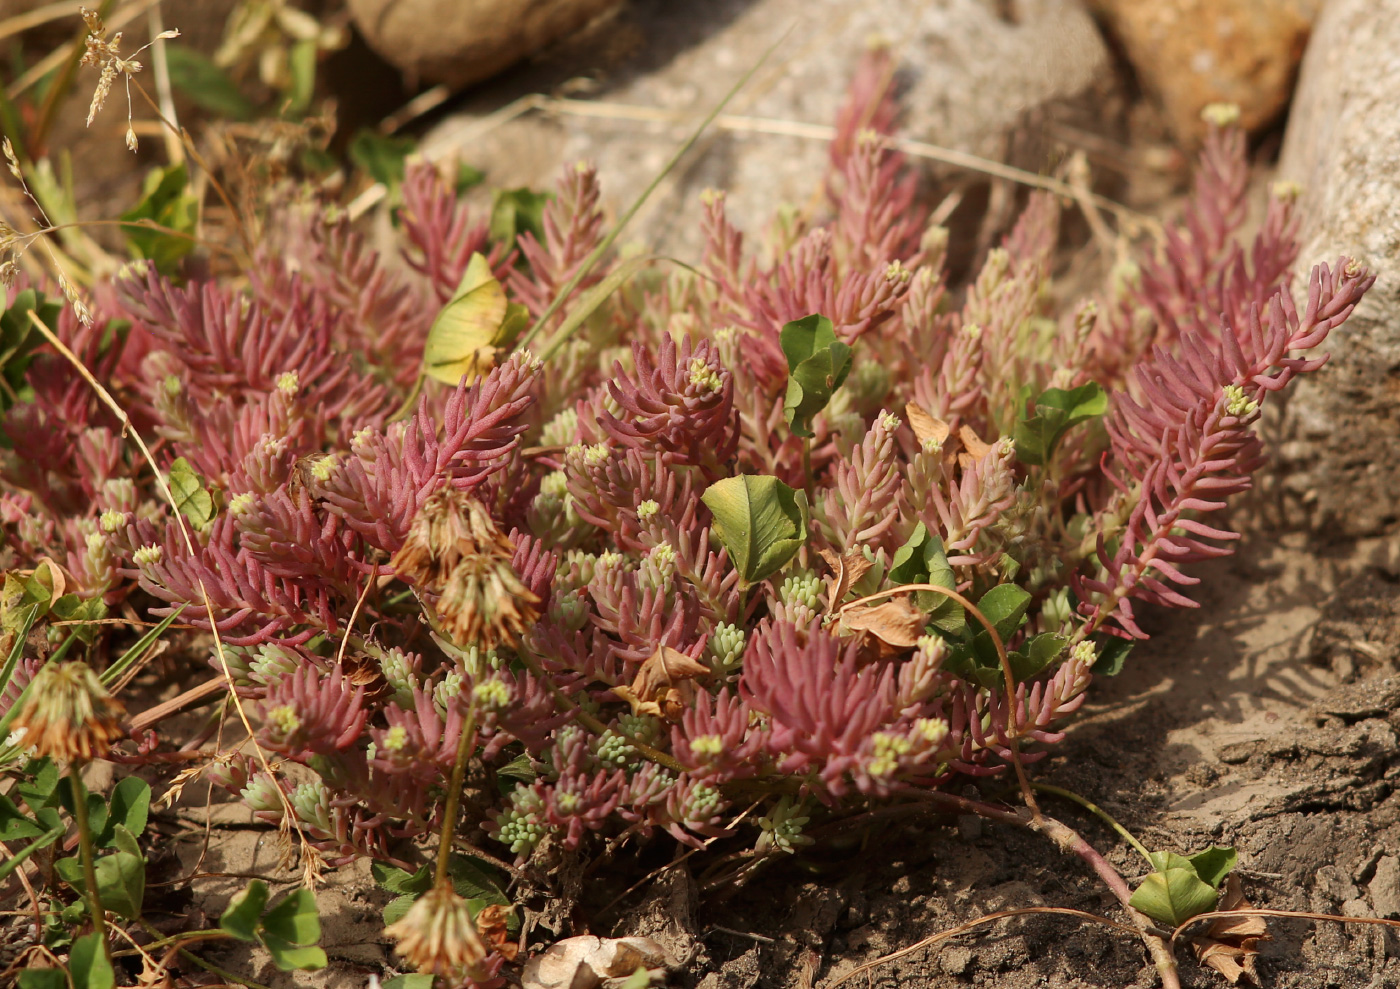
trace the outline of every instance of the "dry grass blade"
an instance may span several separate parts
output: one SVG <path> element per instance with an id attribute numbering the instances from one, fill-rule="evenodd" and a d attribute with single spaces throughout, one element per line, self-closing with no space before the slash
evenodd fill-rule
<path id="1" fill-rule="evenodd" d="M 177 696 L 145 711 L 133 718 L 128 726 L 131 731 L 137 731 L 156 725 L 165 718 L 223 690 L 226 686 L 226 680 L 220 676 L 183 692 Z"/>
<path id="2" fill-rule="evenodd" d="M 1197 923 L 1218 918 L 1274 917 L 1278 918 L 1329 921 L 1346 924 L 1380 925 L 1400 929 L 1400 920 L 1374 917 L 1353 917 L 1304 911 L 1295 911 L 1262 908 L 1211 911 L 1194 916 L 1173 930 L 1169 943 L 1173 946 L 1183 932 Z"/>
<path id="3" fill-rule="evenodd" d="M 59 2 L 51 3 L 6 18 L 0 22 L 0 40 L 7 38 L 55 20 L 78 16 L 82 3 L 78 0 L 59 0 Z"/>
<path id="4" fill-rule="evenodd" d="M 623 230 L 665 178 L 689 151 L 728 104 L 786 40 L 789 32 L 785 32 L 734 85 L 681 145 L 598 245 L 575 270 L 570 278 L 559 290 L 550 304 L 518 344 L 518 349 L 525 349 L 554 316 L 577 287 L 611 248 Z"/>
<path id="5" fill-rule="evenodd" d="M 1035 914 L 1065 915 L 1097 923 L 1131 935 L 1136 938 L 1141 936 L 1136 929 L 1095 914 L 1070 908 L 1052 907 L 1026 907 L 995 912 L 932 935 L 912 945 L 864 964 L 821 988 L 833 989 L 858 976 L 871 971 L 880 966 L 930 947 L 950 938 L 990 923 L 1011 917 Z"/>
<path id="6" fill-rule="evenodd" d="M 126 411 L 94 376 L 78 356 L 42 321 L 34 310 L 29 310 L 27 314 L 31 322 L 40 333 L 73 367 L 99 398 L 119 420 L 125 433 L 131 436 L 153 473 L 162 496 L 170 506 L 188 551 L 194 555 L 194 542 L 165 475 L 158 467 L 148 446 L 133 426 Z M 203 582 L 198 580 L 205 609 L 213 634 L 216 651 L 225 683 L 231 685 L 233 680 L 213 606 Z M 243 704 L 236 691 L 229 689 L 239 718 L 253 743 L 255 755 L 261 767 L 271 780 L 276 778 L 266 753 L 256 741 L 254 731 Z M 293 806 L 279 784 L 276 789 L 284 810 L 284 821 L 290 821 L 297 832 L 304 858 L 309 862 L 318 858 L 309 842 Z"/>

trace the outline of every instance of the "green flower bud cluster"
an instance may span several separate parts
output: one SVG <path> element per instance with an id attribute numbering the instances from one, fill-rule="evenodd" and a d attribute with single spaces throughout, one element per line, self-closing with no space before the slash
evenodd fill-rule
<path id="1" fill-rule="evenodd" d="M 290 802 L 299 819 L 304 825 L 326 834 L 334 834 L 334 827 L 331 820 L 330 793 L 326 786 L 316 780 L 298 785 L 289 797 Z"/>
<path id="2" fill-rule="evenodd" d="M 707 649 L 718 673 L 732 672 L 741 663 L 746 643 L 746 632 L 741 626 L 721 622 L 717 626 L 707 641 Z"/>
<path id="3" fill-rule="evenodd" d="M 543 428 L 541 434 L 541 444 L 545 446 L 566 446 L 572 444 L 577 436 L 578 416 L 575 408 L 569 407 L 555 415 Z"/>
<path id="4" fill-rule="evenodd" d="M 380 660 L 380 667 L 385 680 L 393 691 L 393 700 L 401 709 L 410 710 L 414 704 L 413 689 L 419 686 L 419 682 L 411 667 L 408 657 L 402 650 L 395 647 L 385 651 Z"/>
<path id="5" fill-rule="evenodd" d="M 462 673 L 455 671 L 451 671 L 446 674 L 441 682 L 434 687 L 432 694 L 435 707 L 445 716 L 447 710 L 452 701 L 460 694 L 463 683 Z"/>
<path id="6" fill-rule="evenodd" d="M 258 647 L 249 664 L 249 680 L 255 683 L 270 686 L 295 673 L 299 666 L 297 657 L 285 651 L 276 645 L 270 643 Z"/>
<path id="7" fill-rule="evenodd" d="M 795 574 L 784 579 L 779 594 L 781 601 L 789 606 L 800 605 L 814 612 L 818 610 L 823 586 L 821 579 L 813 574 Z"/>
<path id="8" fill-rule="evenodd" d="M 282 799 L 275 784 L 266 776 L 260 773 L 250 779 L 240 792 L 241 799 L 255 812 L 274 813 L 280 817 L 283 812 Z"/>
<path id="9" fill-rule="evenodd" d="M 811 820 L 800 804 L 794 804 L 790 797 L 784 796 L 773 808 L 768 815 L 759 819 L 761 833 L 755 849 L 760 853 L 770 850 L 794 854 L 796 847 L 813 844 L 814 839 L 803 834 L 803 828 Z"/>
<path id="10" fill-rule="evenodd" d="M 661 737 L 664 725 L 660 719 L 652 715 L 625 713 L 618 717 L 619 727 L 621 731 L 645 744 L 654 745 Z"/>
<path id="11" fill-rule="evenodd" d="M 687 804 L 687 819 L 695 821 L 703 821 L 713 816 L 722 808 L 722 797 L 720 791 L 707 783 L 698 783 L 690 792 Z"/>
<path id="12" fill-rule="evenodd" d="M 611 768 L 627 768 L 636 760 L 637 751 L 625 737 L 615 731 L 609 730 L 598 737 L 595 743 L 595 753 L 600 763 Z"/>
<path id="13" fill-rule="evenodd" d="M 523 785 L 516 788 L 511 794 L 509 807 L 494 817 L 498 828 L 495 838 L 509 847 L 512 852 L 518 855 L 528 856 L 549 831 L 545 822 L 543 802 L 532 788 Z"/>

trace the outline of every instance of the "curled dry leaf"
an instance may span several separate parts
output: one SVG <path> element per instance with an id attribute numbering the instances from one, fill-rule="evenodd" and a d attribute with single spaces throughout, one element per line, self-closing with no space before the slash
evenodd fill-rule
<path id="1" fill-rule="evenodd" d="M 828 593 L 827 606 L 828 612 L 835 612 L 846 595 L 854 584 L 858 583 L 874 564 L 857 550 L 851 550 L 842 557 L 827 549 L 822 549 L 818 552 L 834 573 L 828 585 Z"/>
<path id="2" fill-rule="evenodd" d="M 958 462 L 960 467 L 966 471 L 974 462 L 981 459 L 992 449 L 991 445 L 982 440 L 980 436 L 968 425 L 964 425 L 959 429 L 958 436 L 967 452 L 958 454 Z"/>
<path id="3" fill-rule="evenodd" d="M 597 989 L 605 980 L 631 976 L 640 968 L 660 974 L 676 965 L 660 944 L 649 938 L 641 937 L 608 938 L 586 935 L 563 939 L 528 961 L 522 974 L 522 989 Z"/>
<path id="4" fill-rule="evenodd" d="M 41 556 L 34 572 L 37 577 L 39 567 L 47 567 L 52 588 L 51 600 L 56 601 L 64 596 L 69 578 L 65 570 L 51 558 L 47 556 Z"/>
<path id="5" fill-rule="evenodd" d="M 710 674 L 709 667 L 669 646 L 662 645 L 641 665 L 630 686 L 622 685 L 614 688 L 612 692 L 630 704 L 634 714 L 643 713 L 677 722 L 694 697 L 693 679 Z"/>
<path id="6" fill-rule="evenodd" d="M 1238 984 L 1242 977 L 1257 985 L 1259 980 L 1255 968 L 1258 941 L 1269 940 L 1265 918 L 1257 916 L 1216 918 L 1208 927 L 1204 936 L 1193 938 L 1191 943 L 1198 962 L 1217 971 L 1233 984 Z M 1244 898 L 1238 876 L 1230 875 L 1226 880 L 1224 890 L 1216 909 L 1222 911 L 1250 909 L 1253 905 Z"/>
<path id="7" fill-rule="evenodd" d="M 875 606 L 851 608 L 842 611 L 841 622 L 843 628 L 855 633 L 864 633 L 877 640 L 879 651 L 886 656 L 914 648 L 922 635 L 927 621 L 927 616 L 906 597 L 886 601 Z"/>
<path id="8" fill-rule="evenodd" d="M 910 425 L 921 444 L 931 443 L 941 447 L 949 436 L 950 428 L 947 423 L 933 415 L 916 403 L 911 402 L 906 404 L 906 416 Z"/>
<path id="9" fill-rule="evenodd" d="M 491 904 L 482 908 L 477 914 L 475 919 L 478 928 L 485 939 L 507 962 L 514 962 L 520 950 L 520 944 L 510 936 L 508 929 L 508 919 L 511 912 L 510 908 L 500 904 Z"/>

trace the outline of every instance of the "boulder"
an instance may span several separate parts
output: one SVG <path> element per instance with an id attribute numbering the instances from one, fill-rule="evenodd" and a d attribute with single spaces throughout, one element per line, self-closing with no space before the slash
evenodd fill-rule
<path id="1" fill-rule="evenodd" d="M 1092 124 L 1104 118 L 1116 97 L 1110 56 L 1096 25 L 1077 0 L 1022 0 L 1012 5 L 973 0 L 720 0 L 686 3 L 630 3 L 609 27 L 611 37 L 632 36 L 631 54 L 587 96 L 592 100 L 664 111 L 668 120 L 625 119 L 619 114 L 530 116 L 484 130 L 481 119 L 521 92 L 552 92 L 569 75 L 593 74 L 585 63 L 548 77 L 504 80 L 475 107 L 442 122 L 423 143 L 429 157 L 458 150 L 470 164 L 487 169 L 489 182 L 509 186 L 550 184 L 562 163 L 586 158 L 597 162 L 605 196 L 614 214 L 651 180 L 690 130 L 780 38 L 777 49 L 726 111 L 774 122 L 833 125 L 857 62 L 871 39 L 888 41 L 900 66 L 901 132 L 907 136 L 999 159 L 1008 154 L 1008 135 L 1033 117 L 1061 108 Z M 807 205 L 820 190 L 828 151 L 824 140 L 765 132 L 762 125 L 750 132 L 716 129 L 702 141 L 697 153 L 670 176 L 626 237 L 644 239 L 657 249 L 691 257 L 702 189 L 726 189 L 730 218 L 753 234 L 763 231 L 780 203 Z M 1019 163 L 1038 171 L 1047 161 L 1044 147 L 1029 147 Z"/>
<path id="2" fill-rule="evenodd" d="M 1211 103 L 1233 103 L 1241 108 L 1241 126 L 1253 131 L 1274 121 L 1289 101 L 1297 68 L 1321 0 L 1092 0 L 1093 7 L 1120 41 L 1144 88 L 1158 100 L 1175 135 L 1184 143 L 1197 144 L 1205 133 L 1200 111 Z"/>
<path id="3" fill-rule="evenodd" d="M 354 22 L 370 47 L 412 79 L 463 87 L 490 77 L 620 4 L 622 0 L 347 0 Z"/>
<path id="4" fill-rule="evenodd" d="M 1350 321 L 1326 344 L 1333 360 L 1322 370 L 1301 380 L 1288 410 L 1284 456 L 1289 488 L 1314 504 L 1313 521 L 1330 535 L 1364 535 L 1390 528 L 1400 515 L 1400 278 L 1400 118 L 1393 103 L 1400 90 L 1400 0 L 1329 0 L 1317 22 L 1301 71 L 1279 166 L 1280 177 L 1301 184 L 1302 242 L 1296 285 L 1305 285 L 1309 266 L 1345 254 L 1366 262 L 1380 277 Z"/>

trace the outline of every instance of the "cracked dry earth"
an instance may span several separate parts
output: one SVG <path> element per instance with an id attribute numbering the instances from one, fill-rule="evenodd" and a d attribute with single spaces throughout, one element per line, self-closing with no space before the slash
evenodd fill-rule
<path id="1" fill-rule="evenodd" d="M 1153 615 L 1151 642 L 1138 646 L 1119 678 L 1098 681 L 1091 703 L 1053 755 L 1032 770 L 1037 779 L 1076 791 L 1103 806 L 1152 848 L 1190 853 L 1218 843 L 1238 848 L 1246 896 L 1257 906 L 1348 915 L 1400 916 L 1400 538 L 1375 539 L 1328 549 L 1296 534 L 1273 542 L 1253 532 L 1240 556 L 1201 568 L 1200 612 Z M 716 910 L 699 910 L 695 926 L 703 948 L 682 983 L 712 989 L 822 986 L 874 958 L 987 912 L 1031 905 L 1065 906 L 1115 916 L 1112 898 L 1077 859 L 1063 858 L 1043 837 L 967 817 L 954 822 L 906 822 L 862 835 L 859 842 L 816 863 L 794 862 L 761 878 Z M 847 985 L 883 987 L 1104 987 L 1157 985 L 1156 974 L 1136 940 L 1068 918 L 1042 916 L 1008 920 L 885 965 Z M 1393 930 L 1376 926 L 1273 919 L 1258 965 L 1263 985 L 1277 987 L 1381 987 L 1400 985 L 1400 945 Z M 1046 810 L 1080 830 L 1132 882 L 1143 873 L 1135 853 L 1098 821 L 1071 805 L 1047 796 Z M 1184 986 L 1225 986 L 1221 976 L 1197 966 L 1181 951 Z M 773 938 L 771 945 L 712 929 L 715 925 Z"/>
<path id="2" fill-rule="evenodd" d="M 1034 778 L 1074 790 L 1104 807 L 1152 848 L 1191 853 L 1214 843 L 1238 848 L 1246 896 L 1257 906 L 1361 916 L 1400 915 L 1400 535 L 1329 547 L 1297 535 L 1274 538 L 1247 533 L 1241 555 L 1200 568 L 1199 612 L 1150 615 L 1151 641 L 1137 647 L 1120 677 L 1102 680 L 1065 741 L 1033 769 Z M 608 906 L 665 858 L 627 867 L 624 854 L 583 882 L 561 883 L 583 891 L 571 918 L 596 933 L 652 935 L 687 960 L 668 984 L 695 989 L 819 989 L 863 964 L 953 925 L 999 909 L 1052 904 L 1118 917 L 1112 897 L 1077 858 L 1066 858 L 1041 836 L 972 818 L 886 817 L 875 824 L 838 832 L 814 851 L 759 872 L 745 887 L 698 895 L 691 861 Z M 1063 916 L 1009 919 L 889 963 L 846 985 L 913 989 L 1153 986 L 1157 978 L 1138 940 Z M 1400 985 L 1400 943 L 1389 928 L 1272 919 L 1258 968 L 1264 985 L 1274 987 L 1379 987 Z M 285 978 L 246 953 L 208 951 L 208 958 L 276 986 L 360 987 L 392 960 L 378 914 L 388 895 L 376 889 L 363 863 L 331 874 L 319 895 L 331 970 Z M 212 808 L 224 825 L 208 844 L 194 828 L 167 844 L 169 871 L 279 874 L 276 836 L 249 826 L 240 804 Z M 1132 882 L 1144 872 L 1133 851 L 1093 817 L 1054 797 L 1045 797 L 1047 812 L 1078 828 Z M 202 880 L 183 908 L 216 917 L 243 878 Z M 1182 949 L 1182 978 L 1186 987 L 1225 986 L 1219 974 L 1199 968 Z M 990 781 L 981 796 L 1007 796 L 1003 782 Z"/>

